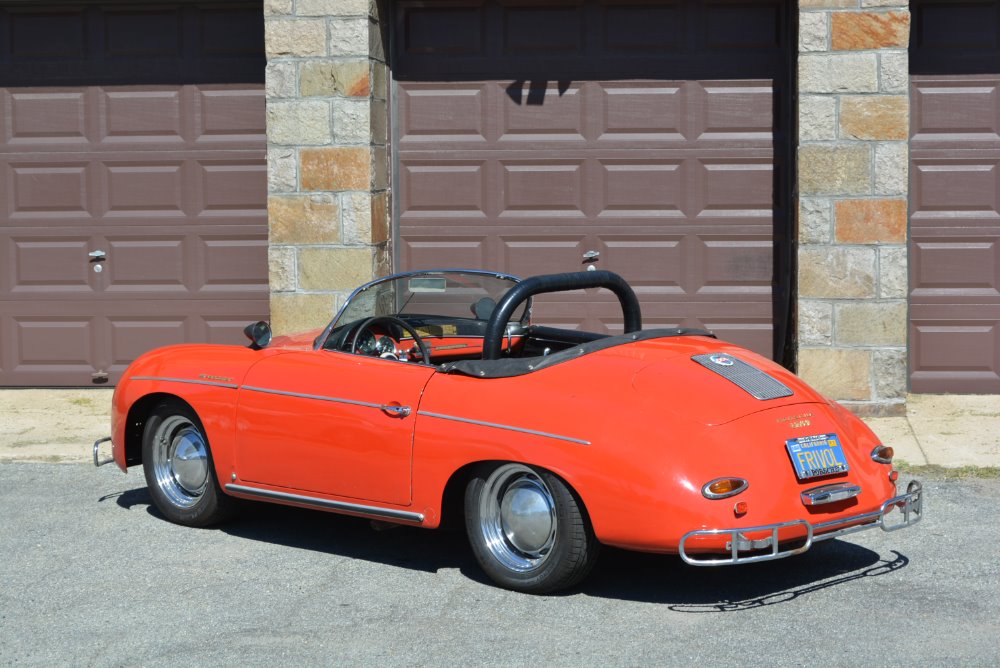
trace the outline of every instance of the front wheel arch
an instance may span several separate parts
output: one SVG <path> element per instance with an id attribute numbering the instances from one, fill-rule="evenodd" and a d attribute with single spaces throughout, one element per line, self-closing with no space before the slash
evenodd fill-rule
<path id="1" fill-rule="evenodd" d="M 186 407 L 197 415 L 192 406 L 177 395 L 163 392 L 157 392 L 142 396 L 132 404 L 128 411 L 124 431 L 126 467 L 143 464 L 142 451 L 142 441 L 146 423 L 155 408 L 164 401 L 173 401 Z"/>

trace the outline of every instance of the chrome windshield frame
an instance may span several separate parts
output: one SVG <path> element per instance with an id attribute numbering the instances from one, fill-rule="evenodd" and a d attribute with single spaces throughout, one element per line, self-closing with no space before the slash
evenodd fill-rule
<path id="1" fill-rule="evenodd" d="M 375 279 L 356 288 L 348 297 L 332 319 L 313 343 L 313 350 L 320 350 L 331 335 L 335 325 L 355 297 L 361 293 L 375 286 L 386 282 L 418 276 L 432 274 L 454 273 L 493 277 L 502 280 L 512 281 L 515 285 L 523 280 L 519 277 L 501 272 L 475 269 L 453 268 L 435 268 L 437 269 L 416 270 L 397 273 Z M 529 299 L 521 320 L 524 323 L 530 317 L 531 303 Z"/>

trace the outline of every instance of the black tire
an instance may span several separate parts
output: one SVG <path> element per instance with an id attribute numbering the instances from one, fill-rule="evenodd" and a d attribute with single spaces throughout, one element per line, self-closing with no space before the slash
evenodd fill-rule
<path id="1" fill-rule="evenodd" d="M 193 527 L 204 527 L 219 523 L 230 517 L 235 510 L 236 501 L 222 492 L 216 475 L 207 438 L 198 416 L 186 405 L 178 401 L 169 400 L 158 404 L 146 422 L 142 444 L 143 469 L 150 494 L 156 507 L 170 522 Z"/>
<path id="2" fill-rule="evenodd" d="M 582 503 L 566 483 L 548 471 L 509 462 L 477 474 L 467 484 L 465 496 L 465 516 L 467 533 L 474 554 L 486 574 L 502 587 L 521 592 L 540 594 L 568 588 L 584 580 L 596 561 L 599 546 Z"/>

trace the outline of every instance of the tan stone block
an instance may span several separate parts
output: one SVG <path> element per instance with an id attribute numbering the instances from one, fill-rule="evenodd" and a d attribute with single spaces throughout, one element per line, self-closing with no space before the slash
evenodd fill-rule
<path id="1" fill-rule="evenodd" d="M 265 16 L 280 15 L 288 15 L 292 13 L 293 9 L 293 0 L 264 0 L 263 5 L 263 11 Z"/>
<path id="2" fill-rule="evenodd" d="M 370 104 L 367 99 L 345 98 L 331 100 L 334 135 L 335 141 L 339 144 L 369 144 L 371 139 L 371 115 Z"/>
<path id="3" fill-rule="evenodd" d="M 369 11 L 369 0 L 297 0 L 296 14 L 300 16 L 367 16 Z"/>
<path id="4" fill-rule="evenodd" d="M 905 349 L 874 350 L 874 371 L 876 395 L 881 399 L 905 399 L 907 394 L 907 382 L 908 378 L 907 357 Z"/>
<path id="5" fill-rule="evenodd" d="M 389 193 L 386 191 L 372 197 L 371 204 L 371 242 L 377 244 L 387 242 L 390 238 Z"/>
<path id="6" fill-rule="evenodd" d="M 300 177 L 303 190 L 341 191 L 346 190 L 369 190 L 371 182 L 371 150 L 367 147 L 328 147 L 326 148 L 302 149 L 300 153 Z"/>
<path id="7" fill-rule="evenodd" d="M 296 190 L 297 174 L 297 162 L 294 149 L 284 147 L 270 146 L 267 151 L 268 193 L 288 192 Z"/>
<path id="8" fill-rule="evenodd" d="M 856 54 L 852 53 L 824 54 L 809 53 L 800 55 L 798 64 L 799 90 L 803 93 L 861 93 L 876 92 L 878 88 L 878 59 L 875 53 Z"/>
<path id="9" fill-rule="evenodd" d="M 385 243 L 375 247 L 375 267 L 376 277 L 388 276 L 393 273 L 392 252 L 391 244 Z"/>
<path id="10" fill-rule="evenodd" d="M 324 19 L 266 18 L 265 23 L 265 49 L 268 59 L 287 56 L 300 57 L 320 56 L 325 54 L 327 49 L 326 34 L 326 25 Z"/>
<path id="11" fill-rule="evenodd" d="M 799 243 L 806 244 L 829 243 L 832 238 L 832 225 L 831 202 L 826 198 L 800 198 L 799 203 Z"/>
<path id="12" fill-rule="evenodd" d="M 266 117 L 268 141 L 274 144 L 291 145 L 328 144 L 332 139 L 329 104 L 325 101 L 311 100 L 268 100 Z"/>
<path id="13" fill-rule="evenodd" d="M 799 247 L 799 297 L 804 298 L 836 299 L 843 298 L 871 298 L 875 296 L 876 276 L 876 256 L 874 247 L 851 247 L 824 246 L 820 247 Z"/>
<path id="14" fill-rule="evenodd" d="M 911 0 L 861 0 L 861 8 L 880 7 L 899 7 L 908 8 Z"/>
<path id="15" fill-rule="evenodd" d="M 388 97 L 388 69 L 385 63 L 372 61 L 372 96 L 380 100 L 386 100 Z"/>
<path id="16" fill-rule="evenodd" d="M 343 222 L 345 242 L 349 244 L 370 244 L 372 239 L 372 196 L 366 192 L 342 193 L 341 198 L 343 214 Z"/>
<path id="17" fill-rule="evenodd" d="M 299 85 L 302 96 L 333 96 L 368 97 L 371 89 L 370 68 L 368 59 L 355 59 L 351 60 L 306 62 L 301 65 Z"/>
<path id="18" fill-rule="evenodd" d="M 909 75 L 908 52 L 904 50 L 897 51 L 883 51 L 878 54 L 880 79 L 880 91 L 886 93 L 908 94 L 909 85 Z"/>
<path id="19" fill-rule="evenodd" d="M 846 303 L 837 305 L 835 311 L 835 344 L 854 346 L 901 346 L 906 344 L 907 316 L 907 305 L 905 301 L 892 302 Z"/>
<path id="20" fill-rule="evenodd" d="M 871 190 L 871 171 L 870 148 L 865 145 L 831 146 L 820 145 L 806 145 L 800 147 L 798 152 L 799 182 L 800 193 L 804 196 L 813 195 L 856 195 L 869 194 Z"/>
<path id="21" fill-rule="evenodd" d="M 367 16 L 356 18 L 330 18 L 327 22 L 330 38 L 329 42 L 328 55 L 335 56 L 370 56 L 369 39 L 370 22 Z"/>
<path id="22" fill-rule="evenodd" d="M 318 329 L 326 326 L 335 314 L 336 298 L 334 294 L 272 293 L 270 297 L 270 304 L 271 326 L 275 334 L 281 335 Z"/>
<path id="23" fill-rule="evenodd" d="M 860 200 L 839 200 L 835 204 L 835 238 L 838 243 L 902 243 L 906 241 L 907 223 L 907 201 L 902 199 L 872 199 Z"/>
<path id="24" fill-rule="evenodd" d="M 887 48 L 905 48 L 909 42 L 910 15 L 909 11 L 891 11 L 889 12 L 836 12 L 831 15 L 831 45 L 833 50 L 865 50 Z"/>
<path id="25" fill-rule="evenodd" d="M 271 292 L 287 292 L 296 290 L 296 256 L 294 247 L 282 246 L 270 246 L 268 250 L 269 284 Z"/>
<path id="26" fill-rule="evenodd" d="M 871 365 L 871 352 L 865 350 L 830 348 L 808 348 L 798 350 L 798 375 L 827 397 L 837 400 L 870 400 L 872 396 Z"/>
<path id="27" fill-rule="evenodd" d="M 880 142 L 875 147 L 875 195 L 897 195 L 908 196 L 908 179 L 909 157 L 907 142 Z"/>
<path id="28" fill-rule="evenodd" d="M 350 290 L 373 279 L 373 260 L 371 248 L 310 248 L 306 247 L 299 250 L 298 265 L 298 286 L 304 290 Z"/>
<path id="29" fill-rule="evenodd" d="M 803 345 L 816 345 L 829 346 L 833 339 L 833 308 L 831 303 L 805 299 L 798 301 L 798 321 L 799 343 Z"/>
<path id="30" fill-rule="evenodd" d="M 270 242 L 274 244 L 324 244 L 339 243 L 341 239 L 340 228 L 340 211 L 338 203 L 334 197 L 327 195 L 283 195 L 268 197 L 268 214 L 270 233 Z"/>
<path id="31" fill-rule="evenodd" d="M 820 51 L 827 51 L 829 35 L 827 12 L 800 12 L 798 16 L 799 20 L 799 52 Z"/>
<path id="32" fill-rule="evenodd" d="M 387 147 L 383 146 L 373 146 L 372 151 L 372 190 L 386 190 L 389 186 L 389 179 L 390 167 Z"/>
<path id="33" fill-rule="evenodd" d="M 296 96 L 296 61 L 277 60 L 269 63 L 265 69 L 265 86 L 267 99 L 284 98 L 292 98 Z"/>
<path id="34" fill-rule="evenodd" d="M 840 131 L 843 138 L 867 140 L 905 140 L 909 132 L 909 101 L 907 96 L 899 95 L 874 95 L 872 96 L 846 96 L 841 99 L 840 108 Z"/>
<path id="35" fill-rule="evenodd" d="M 878 298 L 905 299 L 909 292 L 908 265 L 909 254 L 906 245 L 878 247 Z"/>
<path id="36" fill-rule="evenodd" d="M 370 140 L 374 145 L 385 146 L 388 142 L 388 122 L 387 118 L 388 112 L 386 103 L 381 100 L 372 100 L 370 107 L 370 119 L 371 133 Z"/>
<path id="37" fill-rule="evenodd" d="M 837 8 L 854 8 L 858 6 L 858 0 L 799 0 L 798 5 L 800 9 Z"/>
<path id="38" fill-rule="evenodd" d="M 801 95 L 799 101 L 798 121 L 800 141 L 827 141 L 837 139 L 837 120 L 836 97 L 829 95 Z"/>

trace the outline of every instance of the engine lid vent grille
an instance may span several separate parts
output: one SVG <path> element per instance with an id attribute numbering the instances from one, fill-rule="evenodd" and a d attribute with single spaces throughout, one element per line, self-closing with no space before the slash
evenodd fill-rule
<path id="1" fill-rule="evenodd" d="M 754 397 L 759 400 L 769 400 L 793 395 L 792 390 L 780 382 L 759 369 L 730 355 L 719 353 L 711 353 L 693 356 L 692 360 L 732 382 Z"/>

